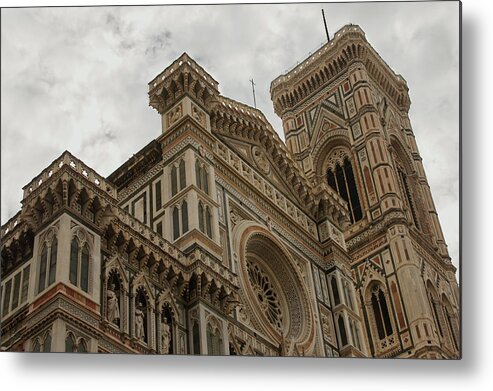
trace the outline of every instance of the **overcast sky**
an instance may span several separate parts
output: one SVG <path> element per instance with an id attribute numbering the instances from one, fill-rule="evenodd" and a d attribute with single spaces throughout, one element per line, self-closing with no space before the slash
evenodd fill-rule
<path id="1" fill-rule="evenodd" d="M 279 5 L 242 5 L 3 9 L 1 21 L 1 224 L 5 222 L 19 210 L 23 187 L 64 151 L 68 150 L 102 175 L 107 176 L 137 151 L 160 134 L 160 121 L 158 113 L 148 106 L 147 83 L 185 51 L 217 80 L 221 94 L 253 106 L 250 78 L 255 78 L 257 104 L 283 138 L 281 123 L 273 111 L 269 93 L 270 82 L 324 43 L 325 34 L 321 17 L 322 4 L 284 4 Z M 459 45 L 458 2 L 421 2 L 415 3 L 323 4 L 330 33 L 350 22 L 362 26 L 368 40 L 395 72 L 401 74 L 408 82 L 412 104 L 410 117 L 444 232 L 454 264 L 458 265 L 459 244 Z"/>

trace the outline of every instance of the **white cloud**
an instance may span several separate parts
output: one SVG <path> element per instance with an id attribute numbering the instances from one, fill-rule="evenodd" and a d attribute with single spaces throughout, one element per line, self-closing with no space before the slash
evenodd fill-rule
<path id="1" fill-rule="evenodd" d="M 223 95 L 253 105 L 250 78 L 255 78 L 258 105 L 278 132 L 282 133 L 281 122 L 274 114 L 269 94 L 270 82 L 325 41 L 325 33 L 320 14 L 321 4 L 282 4 L 278 5 L 253 5 L 8 9 L 2 10 L 2 50 L 1 218 L 2 224 L 19 210 L 23 187 L 66 148 L 103 175 L 108 175 L 135 152 L 160 134 L 159 115 L 147 105 L 147 83 L 185 50 L 200 63 L 220 84 Z M 447 241 L 455 264 L 459 253 L 458 197 L 459 177 L 458 2 L 410 2 L 409 3 L 323 4 L 331 35 L 345 23 L 359 24 L 365 31 L 368 40 L 390 66 L 407 80 L 412 101 L 410 116 Z"/>

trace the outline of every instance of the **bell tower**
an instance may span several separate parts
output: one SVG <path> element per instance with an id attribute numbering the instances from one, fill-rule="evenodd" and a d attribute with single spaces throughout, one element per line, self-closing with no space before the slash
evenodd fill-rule
<path id="1" fill-rule="evenodd" d="M 424 357 L 428 355 L 457 356 L 458 338 L 455 321 L 446 321 L 446 307 L 453 301 L 454 312 L 458 314 L 458 298 L 454 267 L 451 263 L 409 118 L 410 101 L 407 84 L 402 76 L 395 74 L 368 42 L 362 29 L 355 25 L 347 25 L 336 32 L 333 39 L 289 71 L 273 81 L 270 89 L 275 111 L 282 119 L 287 148 L 314 186 L 326 184 L 347 203 L 350 214 L 350 224 L 345 228 L 344 233 L 363 315 L 369 331 L 367 335 L 372 354 L 382 356 L 392 356 L 402 354 Z"/>

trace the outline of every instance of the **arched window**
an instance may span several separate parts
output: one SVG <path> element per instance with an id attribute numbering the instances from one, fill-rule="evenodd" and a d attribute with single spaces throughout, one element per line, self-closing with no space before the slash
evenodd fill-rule
<path id="1" fill-rule="evenodd" d="M 198 159 L 195 162 L 196 180 L 196 184 L 198 188 L 202 189 L 202 168 L 200 163 Z"/>
<path id="2" fill-rule="evenodd" d="M 204 232 L 204 210 L 203 205 L 201 201 L 199 201 L 198 206 L 198 213 L 199 227 L 200 231 Z"/>
<path id="3" fill-rule="evenodd" d="M 340 336 L 341 348 L 347 345 L 348 343 L 344 320 L 343 316 L 339 316 L 338 321 L 338 327 Z"/>
<path id="4" fill-rule="evenodd" d="M 346 303 L 349 308 L 353 309 L 353 304 L 352 302 L 350 289 L 349 285 L 346 280 L 344 283 L 344 291 Z"/>
<path id="5" fill-rule="evenodd" d="M 352 321 L 351 324 L 353 338 L 354 346 L 360 350 L 360 351 L 362 350 L 359 335 L 359 330 L 357 324 L 356 326 L 356 322 Z"/>
<path id="6" fill-rule="evenodd" d="M 345 157 L 342 164 L 338 163 L 332 168 L 327 171 L 327 182 L 348 204 L 351 223 L 361 220 L 363 216 L 358 194 L 357 187 L 351 163 L 347 157 Z"/>
<path id="7" fill-rule="evenodd" d="M 209 192 L 209 178 L 207 169 L 206 165 L 200 162 L 199 159 L 196 159 L 195 167 L 196 175 L 196 181 L 197 187 L 204 191 L 204 192 L 208 194 Z"/>
<path id="8" fill-rule="evenodd" d="M 211 218 L 212 220 L 210 209 L 207 205 L 205 214 L 206 222 L 206 233 L 209 238 L 212 238 L 212 231 Z"/>
<path id="9" fill-rule="evenodd" d="M 69 279 L 72 284 L 77 285 L 78 267 L 78 261 L 79 245 L 77 239 L 73 238 L 71 243 L 70 260 L 70 266 Z"/>
<path id="10" fill-rule="evenodd" d="M 201 201 L 199 201 L 198 208 L 198 213 L 199 227 L 200 231 L 204 233 L 210 238 L 212 238 L 212 215 L 210 210 L 210 206 L 205 205 L 205 207 Z"/>
<path id="11" fill-rule="evenodd" d="M 173 165 L 171 169 L 171 183 L 172 195 L 173 197 L 176 193 L 177 194 L 178 189 L 177 182 L 177 170 L 176 166 Z"/>
<path id="12" fill-rule="evenodd" d="M 402 168 L 398 166 L 397 173 L 398 171 L 399 182 L 403 196 L 407 209 L 411 212 L 411 216 L 414 224 L 419 230 L 420 227 L 415 206 L 411 191 L 408 177 Z"/>
<path id="13" fill-rule="evenodd" d="M 41 254 L 40 267 L 38 286 L 38 292 L 44 291 L 45 287 L 46 276 L 47 266 L 47 255 L 48 253 L 46 244 L 44 244 L 43 247 Z"/>
<path id="14" fill-rule="evenodd" d="M 180 185 L 179 187 L 181 191 L 186 185 L 186 180 L 185 165 L 185 161 L 182 159 L 179 164 L 179 174 Z"/>
<path id="15" fill-rule="evenodd" d="M 432 311 L 433 315 L 440 337 L 444 336 L 441 319 L 439 311 L 440 311 L 439 301 L 436 295 L 434 288 L 428 282 L 428 297 L 429 301 Z"/>
<path id="16" fill-rule="evenodd" d="M 212 324 L 208 324 L 206 329 L 207 339 L 208 355 L 212 355 L 216 356 L 218 355 L 222 355 L 222 339 L 220 333 L 219 328 L 215 328 L 215 329 L 210 325 Z"/>
<path id="17" fill-rule="evenodd" d="M 208 194 L 209 192 L 209 185 L 208 172 L 206 168 L 204 166 L 203 168 L 203 178 L 202 182 L 203 184 L 203 188 L 204 192 Z"/>
<path id="18" fill-rule="evenodd" d="M 186 201 L 183 201 L 183 202 L 181 206 L 181 210 L 182 234 L 188 232 L 188 205 Z"/>
<path id="19" fill-rule="evenodd" d="M 445 318 L 449 331 L 450 338 L 452 343 L 456 350 L 460 349 L 459 348 L 459 345 L 457 336 L 456 331 L 457 331 L 455 325 L 456 327 L 455 316 L 454 318 L 452 307 L 449 302 L 445 295 L 443 297 L 443 306 Z"/>
<path id="20" fill-rule="evenodd" d="M 186 187 L 186 179 L 185 162 L 182 158 L 178 163 L 174 163 L 171 168 L 171 191 L 173 196 Z"/>
<path id="21" fill-rule="evenodd" d="M 80 353 L 87 353 L 87 345 L 86 341 L 82 338 L 81 337 L 77 346 L 77 352 Z"/>
<path id="22" fill-rule="evenodd" d="M 81 289 L 85 291 L 86 292 L 88 292 L 89 272 L 89 249 L 87 243 L 86 243 L 82 249 L 81 258 L 81 276 L 80 283 Z"/>
<path id="23" fill-rule="evenodd" d="M 183 200 L 181 204 L 174 207 L 173 212 L 173 239 L 175 240 L 177 239 L 182 235 L 189 231 L 188 216 L 188 205 L 186 200 Z"/>
<path id="24" fill-rule="evenodd" d="M 84 292 L 89 292 L 89 285 L 90 263 L 90 254 L 89 247 L 87 242 L 80 246 L 78 240 L 74 237 L 71 243 L 70 259 L 69 280 L 72 284 L 81 288 Z"/>
<path id="25" fill-rule="evenodd" d="M 72 334 L 68 334 L 66 337 L 65 342 L 65 352 L 75 352 L 76 347 L 74 338 Z"/>
<path id="26" fill-rule="evenodd" d="M 331 289 L 333 294 L 334 304 L 335 305 L 341 304 L 340 303 L 340 298 L 337 283 L 336 277 L 335 276 L 331 278 Z"/>
<path id="27" fill-rule="evenodd" d="M 40 258 L 39 270 L 38 283 L 38 293 L 42 291 L 47 287 L 51 285 L 55 280 L 56 274 L 57 252 L 57 239 L 58 238 L 54 237 L 50 244 L 49 242 L 45 242 L 43 245 Z"/>
<path id="28" fill-rule="evenodd" d="M 192 328 L 193 349 L 193 354 L 198 355 L 201 353 L 200 345 L 200 341 L 199 326 L 197 322 L 195 322 Z"/>
<path id="29" fill-rule="evenodd" d="M 57 238 L 54 238 L 54 239 L 51 246 L 50 256 L 49 273 L 48 281 L 48 285 L 51 285 L 55 280 L 56 271 L 57 253 L 57 247 L 58 243 L 57 242 Z"/>
<path id="30" fill-rule="evenodd" d="M 33 352 L 40 352 L 41 350 L 41 346 L 39 342 L 39 339 L 36 339 L 33 346 L 32 351 Z"/>
<path id="31" fill-rule="evenodd" d="M 178 207 L 175 207 L 173 210 L 173 236 L 174 240 L 178 239 L 178 238 L 180 235 L 180 228 L 179 211 Z"/>
<path id="32" fill-rule="evenodd" d="M 47 333 L 47 334 L 43 343 L 43 352 L 51 352 L 51 344 L 52 340 L 51 333 Z"/>
<path id="33" fill-rule="evenodd" d="M 379 339 L 383 339 L 387 336 L 390 336 L 393 332 L 389 313 L 387 303 L 384 292 L 381 288 L 377 286 L 371 293 L 371 303 L 372 307 L 373 315 L 376 325 Z"/>

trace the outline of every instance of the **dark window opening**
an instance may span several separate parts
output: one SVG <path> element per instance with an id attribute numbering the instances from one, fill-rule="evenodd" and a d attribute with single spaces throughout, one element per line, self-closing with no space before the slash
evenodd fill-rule
<path id="1" fill-rule="evenodd" d="M 343 165 L 337 164 L 334 170 L 328 170 L 327 175 L 327 182 L 348 204 L 350 215 L 350 219 L 351 223 L 361 220 L 363 216 L 356 183 L 352 166 L 348 158 L 345 158 Z"/>

